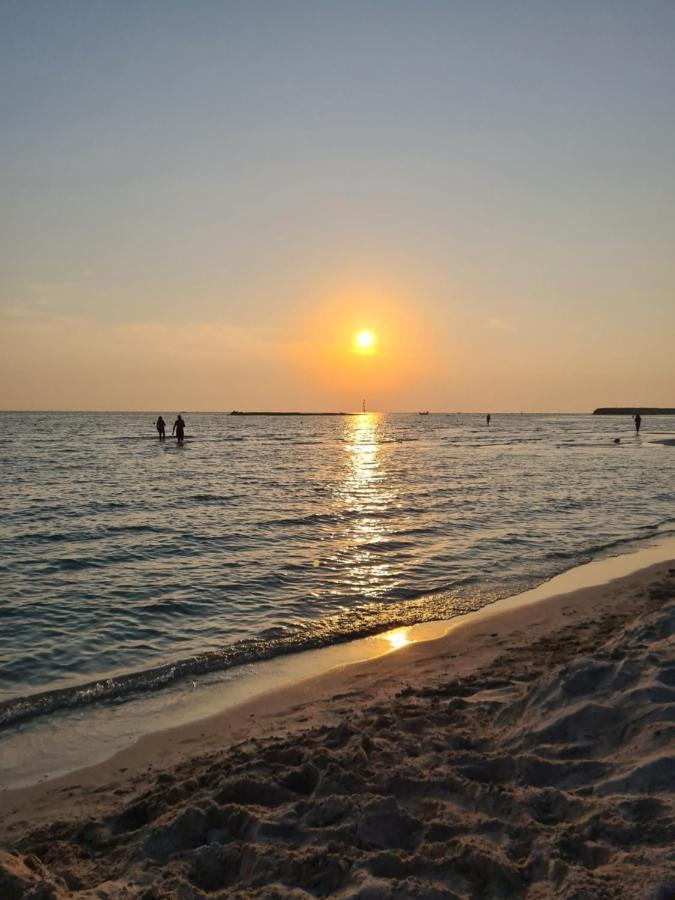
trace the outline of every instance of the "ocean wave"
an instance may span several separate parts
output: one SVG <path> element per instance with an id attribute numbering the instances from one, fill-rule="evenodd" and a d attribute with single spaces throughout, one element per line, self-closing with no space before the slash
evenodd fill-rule
<path id="1" fill-rule="evenodd" d="M 80 708 L 104 701 L 129 699 L 147 692 L 159 690 L 180 681 L 246 664 L 268 660 L 278 656 L 322 647 L 373 635 L 388 629 L 430 619 L 452 617 L 468 610 L 463 606 L 454 608 L 448 594 L 426 599 L 436 608 L 423 610 L 420 605 L 400 604 L 395 614 L 382 605 L 349 616 L 355 624 L 349 624 L 347 618 L 330 622 L 312 623 L 290 630 L 268 629 L 265 636 L 244 639 L 222 649 L 188 657 L 162 665 L 64 688 L 49 690 L 0 702 L 0 728 L 6 728 L 38 717 Z"/>
<path id="2" fill-rule="evenodd" d="M 644 537 L 646 532 L 652 535 L 658 534 L 664 536 L 674 533 L 664 527 L 664 523 L 656 524 L 639 527 L 642 534 L 635 534 L 587 545 L 582 548 L 570 548 L 569 550 L 551 551 L 546 556 L 552 560 L 574 560 L 576 564 L 589 561 L 595 557 L 609 550 L 632 545 Z"/>
<path id="3" fill-rule="evenodd" d="M 185 680 L 280 656 L 328 646 L 374 635 L 390 629 L 427 621 L 453 618 L 502 598 L 530 588 L 564 571 L 569 565 L 550 565 L 530 574 L 508 575 L 497 561 L 494 567 L 500 574 L 500 588 L 487 582 L 480 571 L 457 577 L 445 590 L 432 594 L 423 594 L 403 585 L 390 592 L 390 601 L 366 604 L 337 616 L 296 624 L 292 617 L 261 631 L 259 636 L 242 639 L 220 649 L 178 659 L 164 664 L 67 687 L 24 695 L 0 702 L 0 730 L 35 718 L 88 706 L 99 702 L 128 700 L 148 692 L 156 691 Z M 634 535 L 623 539 L 611 540 L 568 553 L 550 553 L 549 560 L 582 563 L 623 545 L 637 545 L 641 537 Z M 176 614 L 185 605 L 183 601 L 168 601 L 167 612 Z M 264 587 L 284 576 L 276 574 L 258 579 L 259 586 Z M 652 533 L 675 534 L 663 528 L 663 523 L 647 529 Z M 188 604 L 190 613 L 194 604 Z"/>

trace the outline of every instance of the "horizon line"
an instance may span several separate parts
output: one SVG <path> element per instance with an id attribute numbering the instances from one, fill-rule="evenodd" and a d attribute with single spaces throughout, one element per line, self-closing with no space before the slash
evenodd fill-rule
<path id="1" fill-rule="evenodd" d="M 369 409 L 364 414 L 400 415 L 417 415 L 421 414 L 436 415 L 513 415 L 592 415 L 594 410 L 574 410 L 570 411 L 550 410 L 496 410 L 489 409 L 475 410 L 420 410 L 416 409 L 404 410 L 387 410 Z M 176 407 L 177 412 L 188 414 L 210 414 L 234 416 L 267 415 L 290 415 L 341 416 L 364 415 L 363 410 L 330 411 L 324 410 L 265 410 L 195 409 Z M 80 408 L 2 408 L 0 414 L 28 413 L 37 414 L 59 414 L 63 413 L 82 414 L 157 414 L 157 408 L 140 409 Z M 629 408 L 643 408 L 636 405 Z"/>

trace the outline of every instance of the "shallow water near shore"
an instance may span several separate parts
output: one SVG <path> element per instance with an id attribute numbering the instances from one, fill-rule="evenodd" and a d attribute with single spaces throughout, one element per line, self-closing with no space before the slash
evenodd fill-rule
<path id="1" fill-rule="evenodd" d="M 2 532 L 3 618 L 7 626 L 0 633 L 0 724 L 5 725 L 107 700 L 116 700 L 291 652 L 329 645 L 415 622 L 450 618 L 530 587 L 574 565 L 675 528 L 675 453 L 656 442 L 675 430 L 675 420 L 667 417 L 647 421 L 638 439 L 628 417 L 495 415 L 488 429 L 483 415 L 362 415 L 334 418 L 231 417 L 225 414 L 187 414 L 188 440 L 184 448 L 153 438 L 152 414 L 3 414 L 2 420 L 5 479 L 13 487 L 5 506 Z"/>
<path id="2" fill-rule="evenodd" d="M 532 589 L 448 620 L 430 621 L 386 631 L 374 636 L 280 657 L 211 674 L 193 682 L 180 682 L 161 692 L 144 693 L 128 702 L 81 707 L 7 729 L 0 736 L 0 789 L 23 787 L 103 762 L 147 734 L 189 726 L 259 697 L 349 664 L 378 658 L 414 643 L 441 638 L 462 625 L 470 625 L 499 613 L 507 613 L 552 597 L 603 584 L 661 562 L 675 560 L 675 536 L 645 542 L 618 556 L 603 557 L 571 569 Z"/>

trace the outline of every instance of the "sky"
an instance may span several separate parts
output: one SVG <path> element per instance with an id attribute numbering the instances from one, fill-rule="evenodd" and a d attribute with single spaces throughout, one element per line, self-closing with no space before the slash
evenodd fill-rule
<path id="1" fill-rule="evenodd" d="M 387 411 L 585 411 L 601 405 L 675 405 L 675 5 L 670 0 L 561 2 L 504 0 L 241 0 L 133 0 L 0 0 L 0 409 L 203 410 L 258 409 L 348 410 L 367 407 Z M 375 335 L 374 352 L 358 353 L 353 336 L 365 328 Z"/>

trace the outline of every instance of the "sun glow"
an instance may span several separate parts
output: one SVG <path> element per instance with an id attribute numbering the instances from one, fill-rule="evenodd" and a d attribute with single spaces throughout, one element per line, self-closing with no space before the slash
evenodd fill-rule
<path id="1" fill-rule="evenodd" d="M 313 286 L 297 316 L 288 321 L 286 352 L 293 378 L 300 378 L 303 391 L 318 392 L 322 405 L 336 409 L 353 409 L 361 406 L 361 398 L 366 397 L 368 407 L 374 409 L 404 405 L 414 409 L 422 402 L 421 397 L 430 395 L 429 386 L 436 359 L 433 327 L 422 329 L 424 304 L 421 289 L 412 284 L 403 289 L 399 286 L 346 282 L 342 284 Z"/>
<path id="2" fill-rule="evenodd" d="M 354 349 L 358 352 L 365 353 L 371 353 L 375 352 L 376 344 L 376 338 L 374 333 L 368 329 L 365 329 L 358 331 L 353 340 Z"/>

